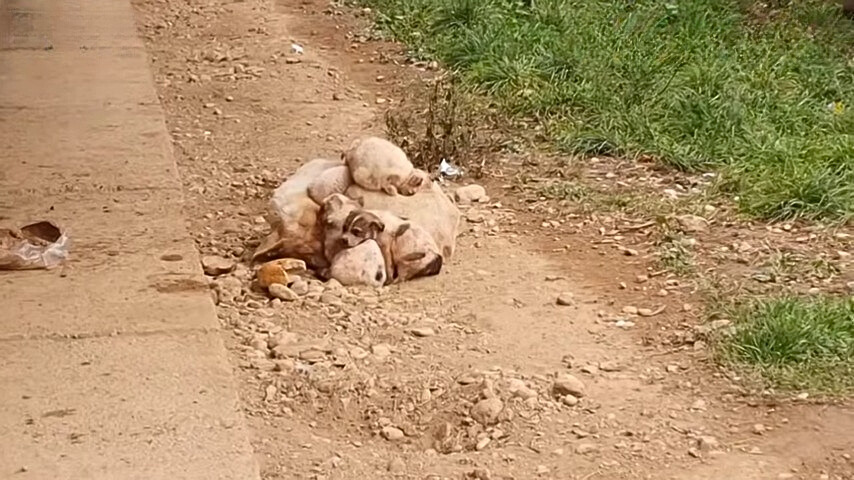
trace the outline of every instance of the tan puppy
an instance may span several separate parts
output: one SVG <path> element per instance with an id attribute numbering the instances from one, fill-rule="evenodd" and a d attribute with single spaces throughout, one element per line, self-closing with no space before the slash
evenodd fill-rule
<path id="1" fill-rule="evenodd" d="M 310 161 L 299 168 L 274 191 L 266 218 L 273 230 L 257 249 L 253 256 L 253 260 L 272 258 L 290 257 L 304 260 L 311 268 L 323 268 L 329 265 L 323 251 L 323 228 L 318 221 L 320 206 L 308 196 L 308 186 L 327 169 L 343 165 L 340 160 L 315 159 Z"/>
<path id="2" fill-rule="evenodd" d="M 347 150 L 342 153 L 342 158 L 349 169 L 353 182 L 365 189 L 371 191 L 381 191 L 391 196 L 402 195 L 409 196 L 420 190 L 429 180 L 429 176 L 426 172 L 415 169 L 403 150 L 387 140 L 376 137 L 366 137 L 353 142 Z"/>
<path id="3" fill-rule="evenodd" d="M 317 203 L 322 204 L 331 194 L 343 194 L 352 183 L 352 179 L 348 167 L 344 165 L 334 167 L 330 168 L 320 173 L 320 175 L 313 180 L 308 187 L 308 196 Z"/>
<path id="4" fill-rule="evenodd" d="M 329 272 L 329 277 L 334 278 L 344 286 L 363 285 L 375 287 L 381 287 L 387 283 L 386 267 L 381 250 L 376 241 L 372 240 L 366 240 L 353 247 L 342 250 L 333 258 Z"/>
<path id="5" fill-rule="evenodd" d="M 347 197 L 362 200 L 365 209 L 375 210 L 385 210 L 407 219 L 410 223 L 415 224 L 427 231 L 434 240 L 440 251 L 444 261 L 450 260 L 455 250 L 455 242 L 458 232 L 461 215 L 459 210 L 436 183 L 430 182 L 425 190 L 420 191 L 412 196 L 389 196 L 379 192 L 368 191 L 356 185 L 352 185 L 347 191 Z"/>
<path id="6" fill-rule="evenodd" d="M 386 266 L 387 281 L 391 283 L 410 280 L 418 277 L 435 275 L 440 272 L 443 260 L 438 248 L 430 234 L 418 225 L 409 222 L 387 211 L 354 210 L 349 215 L 343 226 L 343 237 L 347 244 L 354 244 L 371 239 L 378 243 Z"/>

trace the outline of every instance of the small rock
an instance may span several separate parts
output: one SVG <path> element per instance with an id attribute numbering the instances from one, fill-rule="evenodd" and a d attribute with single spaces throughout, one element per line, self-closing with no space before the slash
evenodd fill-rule
<path id="1" fill-rule="evenodd" d="M 297 300 L 299 297 L 296 293 L 286 286 L 278 283 L 274 283 L 268 287 L 268 291 L 272 297 L 277 298 L 283 301 L 289 302 Z"/>
<path id="2" fill-rule="evenodd" d="M 484 187 L 476 184 L 469 185 L 457 188 L 454 194 L 455 200 L 461 205 L 469 205 L 479 201 L 486 196 L 486 191 Z"/>
<path id="3" fill-rule="evenodd" d="M 477 451 L 480 451 L 484 449 L 491 442 L 491 438 L 487 436 L 478 441 L 475 447 Z"/>
<path id="4" fill-rule="evenodd" d="M 397 441 L 401 440 L 405 438 L 405 434 L 401 429 L 391 426 L 387 426 L 381 429 L 381 433 L 382 437 L 389 441 Z"/>
<path id="5" fill-rule="evenodd" d="M 565 405 L 572 407 L 576 406 L 579 402 L 579 399 L 573 395 L 569 394 L 566 394 L 568 395 L 564 395 L 561 399 L 561 402 Z"/>
<path id="6" fill-rule="evenodd" d="M 474 405 L 471 410 L 470 415 L 474 420 L 486 426 L 496 424 L 499 416 L 504 407 L 503 403 L 498 397 L 494 397 L 481 400 Z"/>
<path id="7" fill-rule="evenodd" d="M 646 275 L 637 275 L 635 281 L 638 283 L 646 283 L 649 279 L 650 278 Z"/>
<path id="8" fill-rule="evenodd" d="M 612 361 L 603 361 L 599 363 L 599 369 L 605 372 L 617 372 L 622 370 L 622 366 L 616 362 Z"/>
<path id="9" fill-rule="evenodd" d="M 719 448 L 719 442 L 715 437 L 711 436 L 700 436 L 697 440 L 697 444 L 698 448 L 702 451 L 708 451 L 715 450 Z"/>
<path id="10" fill-rule="evenodd" d="M 585 396 L 586 391 L 584 383 L 573 375 L 564 373 L 559 376 L 555 381 L 553 385 L 553 391 L 557 396 L 572 395 L 579 398 Z"/>
<path id="11" fill-rule="evenodd" d="M 508 390 L 512 396 L 520 398 L 524 400 L 537 397 L 537 392 L 526 385 L 525 382 L 519 379 L 510 379 L 508 382 Z"/>
<path id="12" fill-rule="evenodd" d="M 580 368 L 582 373 L 585 373 L 589 375 L 595 375 L 599 373 L 599 372 L 598 368 L 594 365 L 585 365 Z"/>
<path id="13" fill-rule="evenodd" d="M 688 454 L 693 457 L 696 458 L 700 458 L 701 456 L 700 452 L 698 449 L 694 448 L 689 448 L 688 450 Z"/>
<path id="14" fill-rule="evenodd" d="M 431 337 L 435 335 L 435 331 L 431 328 L 427 327 L 417 327 L 409 330 L 409 333 L 416 337 Z"/>
<path id="15" fill-rule="evenodd" d="M 575 301 L 573 293 L 568 292 L 564 292 L 558 296 L 556 301 L 557 305 L 562 306 L 571 306 L 575 305 Z"/>
<path id="16" fill-rule="evenodd" d="M 470 211 L 466 216 L 466 220 L 470 223 L 482 223 L 486 221 L 486 217 L 483 213 L 476 211 Z"/>
<path id="17" fill-rule="evenodd" d="M 292 283 L 289 288 L 296 294 L 300 296 L 304 296 L 308 294 L 309 290 L 309 284 L 304 280 L 300 277 L 296 277 Z"/>
<path id="18" fill-rule="evenodd" d="M 639 311 L 638 307 L 632 306 L 624 306 L 622 310 L 623 313 L 629 315 L 637 315 Z"/>
<path id="19" fill-rule="evenodd" d="M 698 399 L 692 404 L 691 409 L 694 410 L 700 411 L 704 411 L 707 409 L 707 405 L 706 401 L 702 399 Z"/>
<path id="20" fill-rule="evenodd" d="M 576 448 L 576 453 L 583 455 L 593 453 L 599 451 L 599 447 L 597 445 L 588 443 L 581 443 Z"/>
<path id="21" fill-rule="evenodd" d="M 369 355 L 367 351 L 360 347 L 356 346 L 350 349 L 349 353 L 352 358 L 356 360 L 361 360 L 365 358 Z"/>
<path id="22" fill-rule="evenodd" d="M 235 268 L 235 262 L 229 259 L 217 256 L 205 256 L 201 259 L 204 273 L 210 276 L 217 276 L 229 273 Z"/>
<path id="23" fill-rule="evenodd" d="M 397 476 L 405 474 L 406 470 L 406 463 L 402 459 L 398 458 L 393 458 L 389 463 L 387 467 L 387 471 L 391 474 Z"/>
<path id="24" fill-rule="evenodd" d="M 540 465 L 536 467 L 536 474 L 541 476 L 550 473 L 550 469 L 546 466 L 544 465 Z"/>
<path id="25" fill-rule="evenodd" d="M 332 99 L 335 101 L 339 101 L 343 98 L 341 94 L 337 92 L 335 92 L 334 94 L 333 92 Z"/>
<path id="26" fill-rule="evenodd" d="M 767 428 L 762 424 L 757 423 L 752 426 L 752 433 L 753 433 L 757 435 L 763 435 L 767 430 Z"/>
<path id="27" fill-rule="evenodd" d="M 684 233 L 700 233 L 708 231 L 708 220 L 702 217 L 695 215 L 686 214 L 684 215 L 677 216 L 676 219 Z"/>
<path id="28" fill-rule="evenodd" d="M 385 358 L 391 355 L 391 347 L 387 344 L 379 344 L 371 346 L 371 350 L 374 355 L 379 358 Z"/>

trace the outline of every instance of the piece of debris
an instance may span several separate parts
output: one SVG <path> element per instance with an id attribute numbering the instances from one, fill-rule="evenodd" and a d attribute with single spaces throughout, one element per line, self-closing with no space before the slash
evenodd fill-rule
<path id="1" fill-rule="evenodd" d="M 570 292 L 566 292 L 559 294 L 556 301 L 557 305 L 562 306 L 574 306 L 575 302 L 574 295 Z"/>
<path id="2" fill-rule="evenodd" d="M 291 50 L 293 54 L 301 55 L 304 53 L 304 49 L 301 45 L 294 43 L 291 46 Z"/>
<path id="3" fill-rule="evenodd" d="M 288 258 L 284 258 L 271 261 L 264 264 L 259 268 L 256 275 L 260 287 L 267 288 L 273 284 L 289 285 L 291 282 L 289 274 L 301 273 L 306 271 L 306 265 L 304 261 L 298 259 Z"/>
<path id="4" fill-rule="evenodd" d="M 70 246 L 70 238 L 56 225 L 47 221 L 41 221 L 24 226 L 20 230 L 0 229 L 0 270 L 15 270 L 48 269 L 58 265 L 66 260 Z"/>

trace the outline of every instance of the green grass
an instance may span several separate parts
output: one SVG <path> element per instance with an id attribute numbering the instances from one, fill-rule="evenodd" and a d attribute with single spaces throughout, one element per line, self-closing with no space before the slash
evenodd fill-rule
<path id="1" fill-rule="evenodd" d="M 723 175 L 717 191 L 737 199 L 742 212 L 767 219 L 818 218 L 847 221 L 854 217 L 854 22 L 841 17 L 836 2 L 826 0 L 770 1 L 773 10 L 763 11 L 760 2 L 747 0 L 361 0 L 375 9 L 380 27 L 409 46 L 411 56 L 437 59 L 460 74 L 464 85 L 487 97 L 507 114 L 535 118 L 545 126 L 548 138 L 563 150 L 578 154 L 650 155 L 677 168 L 690 171 L 719 170 Z"/>
<path id="2" fill-rule="evenodd" d="M 817 297 L 813 298 L 783 297 L 782 298 L 758 300 L 750 304 L 733 308 L 729 313 L 734 321 L 734 332 L 730 335 L 721 336 L 719 345 L 723 359 L 737 369 L 758 373 L 769 385 L 786 390 L 796 390 L 826 393 L 849 393 L 854 391 L 854 298 Z"/>

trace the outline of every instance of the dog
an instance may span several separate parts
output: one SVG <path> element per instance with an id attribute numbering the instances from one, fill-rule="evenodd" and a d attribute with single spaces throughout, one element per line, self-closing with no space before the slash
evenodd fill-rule
<path id="1" fill-rule="evenodd" d="M 357 209 L 350 212 L 343 225 L 342 242 L 351 245 L 374 239 L 379 246 L 385 263 L 387 282 L 392 283 L 411 280 L 419 277 L 436 275 L 441 271 L 443 259 L 435 242 L 429 233 L 418 225 L 407 221 L 388 211 L 376 211 Z"/>
<path id="2" fill-rule="evenodd" d="M 402 195 L 407 196 L 413 195 L 431 181 L 428 174 L 422 170 L 415 169 L 403 150 L 387 140 L 377 137 L 367 137 L 355 140 L 342 154 L 341 158 L 348 167 L 353 183 L 369 191 L 381 191 L 390 196 Z"/>
<path id="3" fill-rule="evenodd" d="M 323 230 L 323 252 L 325 257 L 331 261 L 343 250 L 357 246 L 359 242 L 352 238 L 344 236 L 344 225 L 354 212 L 361 210 L 363 204 L 359 201 L 351 199 L 341 194 L 331 194 L 322 203 L 319 216 L 319 222 Z"/>
<path id="4" fill-rule="evenodd" d="M 351 185 L 346 192 L 347 196 L 362 202 L 364 208 L 373 211 L 388 211 L 407 219 L 410 223 L 418 226 L 430 234 L 438 248 L 444 261 L 450 260 L 455 250 L 455 243 L 458 233 L 461 216 L 459 209 L 435 182 L 430 182 L 426 188 L 411 196 L 391 196 L 378 192 L 369 191 L 357 185 Z"/>
<path id="5" fill-rule="evenodd" d="M 276 258 L 288 257 L 300 259 L 312 268 L 327 268 L 329 263 L 323 249 L 323 226 L 317 221 L 321 206 L 308 196 L 308 187 L 328 169 L 344 166 L 340 160 L 314 159 L 303 165 L 274 191 L 265 218 L 273 230 L 262 242 L 253 254 L 253 261 Z"/>
<path id="6" fill-rule="evenodd" d="M 346 165 L 335 166 L 320 173 L 308 186 L 308 194 L 311 199 L 321 205 L 331 194 L 344 194 L 352 183 L 350 172 Z"/>

